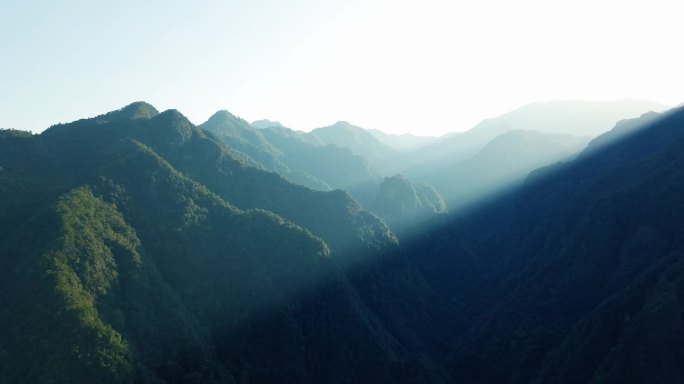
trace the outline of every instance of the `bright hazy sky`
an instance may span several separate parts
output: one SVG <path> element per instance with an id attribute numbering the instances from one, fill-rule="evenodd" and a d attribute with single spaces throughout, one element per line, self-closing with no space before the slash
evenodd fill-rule
<path id="1" fill-rule="evenodd" d="M 305 131 L 343 119 L 364 127 L 398 133 L 435 134 L 468 129 L 482 119 L 495 116 L 533 101 L 560 99 L 606 100 L 624 98 L 648 99 L 675 106 L 684 100 L 683 6 L 676 1 L 635 1 L 571 0 L 559 1 L 315 0 L 173 1 L 165 0 L 85 1 L 4 0 L 0 4 L 0 127 L 40 131 L 55 123 L 94 116 L 142 99 L 162 110 L 176 107 L 198 125 L 216 111 L 224 108 L 249 121 L 267 118 Z"/>

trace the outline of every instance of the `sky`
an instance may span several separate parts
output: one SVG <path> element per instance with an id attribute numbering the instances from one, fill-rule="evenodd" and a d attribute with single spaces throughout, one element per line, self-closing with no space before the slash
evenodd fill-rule
<path id="1" fill-rule="evenodd" d="M 582 100 L 647 99 L 674 106 L 684 101 L 684 55 L 680 52 L 684 26 L 678 1 L 530 0 L 503 1 L 299 0 L 190 1 L 160 0 L 115 1 L 67 0 L 5 0 L 0 3 L 0 127 L 40 132 L 53 124 L 95 116 L 139 100 L 147 101 L 160 110 L 176 108 L 197 125 L 207 120 L 214 112 L 225 109 L 249 121 L 266 118 L 305 132 L 343 119 L 359 126 L 397 133 L 436 135 L 469 129 L 480 121 L 533 102 L 565 99 Z"/>

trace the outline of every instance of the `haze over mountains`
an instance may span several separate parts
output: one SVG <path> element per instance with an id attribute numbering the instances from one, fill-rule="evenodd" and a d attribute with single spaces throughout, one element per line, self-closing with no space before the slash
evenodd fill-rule
<path id="1" fill-rule="evenodd" d="M 587 136 L 581 137 L 568 135 L 524 130 L 515 130 L 504 133 L 490 141 L 471 158 L 425 177 L 448 199 L 452 211 L 471 204 L 501 189 L 514 187 L 516 183 L 522 181 L 530 171 L 541 166 L 568 159 L 582 150 L 591 139 Z"/>
<path id="2" fill-rule="evenodd" d="M 283 139 L 275 136 L 277 132 L 296 142 L 304 141 L 314 146 L 325 144 L 348 149 L 368 163 L 344 167 L 345 180 L 329 183 L 325 176 L 333 173 L 329 167 L 320 166 L 314 176 L 331 187 L 347 190 L 369 209 L 379 191 L 381 178 L 399 173 L 420 184 L 432 186 L 453 212 L 499 189 L 512 187 L 534 169 L 568 158 L 582 150 L 591 138 L 609 130 L 620 120 L 636 117 L 650 111 L 662 111 L 668 107 L 654 102 L 638 100 L 620 100 L 616 101 L 557 101 L 530 104 L 492 119 L 486 120 L 469 130 L 445 135 L 441 138 L 386 134 L 376 130 L 362 128 L 343 121 L 330 126 L 316 129 L 308 133 L 290 130 L 279 123 L 263 120 L 251 124 L 268 136 L 276 147 Z M 320 161 L 321 158 L 333 158 L 329 152 L 315 159 L 305 155 L 306 160 L 295 165 L 298 169 L 309 163 L 321 163 L 336 167 L 354 163 L 339 157 L 333 162 Z M 280 171 L 289 180 L 315 188 L 316 183 L 303 181 L 302 177 L 292 177 L 285 171 Z M 300 146 L 292 149 L 297 153 L 306 152 Z M 301 169 L 305 174 L 311 174 L 310 170 Z M 265 168 L 277 171 L 273 166 Z"/>
<path id="3" fill-rule="evenodd" d="M 431 145 L 423 147 L 401 166 L 411 176 L 421 172 L 419 168 L 426 167 L 437 169 L 452 165 L 473 156 L 490 141 L 501 134 L 515 130 L 533 130 L 541 132 L 593 137 L 608 130 L 619 120 L 637 117 L 646 112 L 666 110 L 666 106 L 648 101 L 626 100 L 617 101 L 555 101 L 543 103 L 533 103 L 491 119 L 485 120 L 469 130 L 451 135 Z"/>
<path id="4" fill-rule="evenodd" d="M 197 127 L 177 110 L 160 111 L 142 101 L 96 117 L 53 126 L 38 135 L 16 130 L 0 130 L 0 256 L 4 266 L 0 271 L 1 382 L 71 383 L 76 382 L 129 383 L 345 383 L 368 382 L 409 383 L 595 383 L 682 382 L 684 362 L 684 237 L 679 222 L 684 213 L 684 111 L 648 112 L 663 106 L 631 101 L 610 103 L 560 102 L 532 105 L 485 122 L 466 132 L 440 138 L 386 135 L 343 122 L 304 133 L 271 121 L 247 122 L 227 111 L 219 111 Z"/>

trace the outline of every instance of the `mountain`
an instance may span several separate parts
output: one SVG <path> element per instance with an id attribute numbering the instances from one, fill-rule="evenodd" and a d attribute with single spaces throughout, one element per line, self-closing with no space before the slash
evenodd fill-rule
<path id="1" fill-rule="evenodd" d="M 305 132 L 292 130 L 291 128 L 271 126 L 261 129 L 262 134 L 275 146 L 287 155 L 294 155 L 301 151 L 305 151 L 313 146 L 317 147 L 326 145 L 324 142 L 314 135 Z"/>
<path id="2" fill-rule="evenodd" d="M 401 240 L 380 220 L 344 191 L 316 191 L 291 183 L 230 148 L 217 135 L 194 125 L 176 109 L 158 113 L 142 102 L 100 116 L 52 126 L 40 134 L 0 129 L 0 328 L 2 332 L 0 382 L 205 383 L 270 382 L 307 383 L 601 383 L 682 382 L 684 362 L 684 235 L 680 223 L 684 208 L 684 109 L 617 123 L 614 130 L 595 139 L 577 157 L 532 171 L 521 185 L 467 211 L 442 214 L 437 193 L 401 175 L 384 179 L 376 205 L 378 212 L 399 222 L 424 210 L 436 213 Z M 550 135 L 518 131 L 496 145 L 501 150 L 529 140 Z"/>
<path id="3" fill-rule="evenodd" d="M 347 148 L 342 148 L 332 145 L 326 145 L 318 147 L 312 147 L 289 156 L 287 160 L 292 167 L 302 169 L 320 179 L 324 180 L 331 188 L 345 190 L 357 199 L 363 206 L 367 206 L 377 192 L 379 185 L 380 175 L 361 157 L 354 154 Z"/>
<path id="4" fill-rule="evenodd" d="M 328 191 L 334 189 L 341 189 L 349 192 L 364 205 L 368 205 L 377 192 L 379 177 L 374 169 L 361 157 L 348 150 L 325 144 L 314 135 L 296 131 L 281 126 L 273 125 L 258 129 L 226 111 L 219 111 L 199 127 L 215 134 L 232 149 L 244 155 L 265 169 L 278 173 L 290 181 L 317 190 Z"/>
<path id="5" fill-rule="evenodd" d="M 311 176 L 293 171 L 281 160 L 282 154 L 278 149 L 271 145 L 259 130 L 255 129 L 242 119 L 225 110 L 216 112 L 204 123 L 200 127 L 214 134 L 232 149 L 252 161 L 252 166 L 261 166 L 265 169 L 278 173 L 289 180 L 318 190 L 330 190 L 325 183 Z"/>
<path id="6" fill-rule="evenodd" d="M 366 207 L 372 202 L 379 187 L 380 177 L 376 170 L 372 168 L 364 158 L 355 154 L 349 149 L 330 144 L 325 144 L 314 135 L 281 127 L 269 127 L 261 130 L 265 137 L 285 155 L 283 159 L 292 169 L 300 169 L 327 183 L 333 189 L 341 189 L 347 191 Z"/>
<path id="7" fill-rule="evenodd" d="M 0 382 L 100 382 L 105 383 L 222 382 L 448 382 L 434 347 L 448 323 L 443 307 L 431 302 L 431 290 L 411 266 L 387 227 L 342 191 L 320 192 L 289 183 L 280 176 L 252 166 L 212 134 L 191 124 L 179 111 L 171 110 L 145 117 L 126 108 L 93 118 L 53 126 L 39 135 L 0 130 L 0 258 L 5 266 L 0 273 L 0 327 L 6 334 L 0 350 L 6 364 L 0 365 Z"/>
<path id="8" fill-rule="evenodd" d="M 448 363 L 453 379 L 458 382 L 489 383 L 598 383 L 681 382 L 684 363 L 684 325 L 682 318 L 684 283 L 684 239 L 680 223 L 684 208 L 684 110 L 678 109 L 654 119 L 650 116 L 620 125 L 646 126 L 598 150 L 587 150 L 573 161 L 552 166 L 533 173 L 522 188 L 452 220 L 448 226 L 433 230 L 429 238 L 413 244 L 412 258 L 433 288 L 457 305 L 464 318 Z"/>
<path id="9" fill-rule="evenodd" d="M 618 121 L 624 119 L 635 118 L 649 111 L 661 112 L 668 109 L 666 105 L 646 100 L 587 101 L 561 101 L 556 101 L 532 103 L 493 119 L 486 120 L 477 125 L 474 130 L 506 131 L 520 129 L 534 130 L 543 132 L 567 134 L 579 136 L 595 136 L 607 132 Z"/>
<path id="10" fill-rule="evenodd" d="M 373 168 L 381 172 L 387 167 L 387 161 L 396 155 L 396 151 L 392 148 L 379 140 L 372 134 L 364 128 L 358 127 L 344 121 L 340 121 L 331 126 L 314 129 L 311 134 L 319 138 L 324 144 L 333 144 L 340 147 L 348 148 L 354 153 L 365 158 Z"/>
<path id="11" fill-rule="evenodd" d="M 391 147 L 395 150 L 400 152 L 416 150 L 426 145 L 437 141 L 437 137 L 422 136 L 418 136 L 407 133 L 403 134 L 389 134 L 379 130 L 374 129 L 370 129 L 367 131 L 383 143 Z"/>
<path id="12" fill-rule="evenodd" d="M 277 156 L 280 155 L 279 151 L 268 142 L 259 131 L 255 129 L 248 123 L 244 120 L 234 115 L 227 111 L 223 110 L 217 112 L 213 115 L 204 123 L 200 127 L 204 129 L 222 135 L 229 143 L 227 144 L 237 145 L 245 143 Z"/>
<path id="13" fill-rule="evenodd" d="M 594 137 L 611 129 L 619 120 L 637 117 L 646 112 L 653 111 L 662 111 L 666 109 L 665 105 L 648 101 L 630 100 L 620 100 L 616 101 L 554 101 L 542 103 L 533 103 L 491 119 L 485 120 L 467 131 L 446 136 L 436 143 L 424 146 L 409 156 L 405 156 L 404 163 L 397 163 L 396 170 L 418 180 L 425 170 L 437 171 L 454 165 L 472 157 L 489 142 L 501 134 L 516 130 L 532 130 L 541 132 Z"/>
<path id="14" fill-rule="evenodd" d="M 260 129 L 262 129 L 270 127 L 277 127 L 284 128 L 284 124 L 283 126 L 280 122 L 275 121 L 271 121 L 267 119 L 263 119 L 261 120 L 253 121 L 250 126 Z"/>
<path id="15" fill-rule="evenodd" d="M 394 232 L 398 234 L 400 238 L 411 235 L 415 231 L 415 227 L 432 220 L 438 215 L 446 213 L 446 204 L 437 191 L 431 186 L 426 184 L 416 186 L 405 176 L 398 174 L 391 177 L 385 177 L 371 210 L 383 219 Z"/>
<path id="16" fill-rule="evenodd" d="M 521 130 L 517 130 L 502 134 L 491 141 L 472 158 L 433 175 L 427 178 L 442 195 L 448 203 L 449 208 L 454 211 L 491 196 L 504 188 L 514 188 L 533 170 L 568 158 L 584 149 L 589 141 L 589 137 L 577 137 L 565 134 L 556 134 Z"/>
<path id="17" fill-rule="evenodd" d="M 647 127 L 652 123 L 660 119 L 661 118 L 661 114 L 654 112 L 647 112 L 638 119 L 627 119 L 619 121 L 612 130 L 602 135 L 591 141 L 585 151 L 585 154 L 599 151 L 619 141 L 636 133 L 637 131 Z"/>

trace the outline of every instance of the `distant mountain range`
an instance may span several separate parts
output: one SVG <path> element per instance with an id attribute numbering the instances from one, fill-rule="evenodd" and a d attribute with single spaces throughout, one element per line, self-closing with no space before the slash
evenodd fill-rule
<path id="1" fill-rule="evenodd" d="M 334 189 L 342 189 L 348 191 L 364 204 L 370 203 L 379 189 L 380 177 L 364 158 L 354 153 L 349 149 L 327 144 L 325 141 L 312 134 L 294 131 L 285 127 L 262 120 L 263 128 L 259 129 L 226 111 L 219 111 L 200 127 L 214 134 L 232 149 L 240 153 L 265 169 L 278 173 L 291 182 L 317 190 L 328 191 Z"/>
<path id="2" fill-rule="evenodd" d="M 449 134 L 439 138 L 386 134 L 376 130 L 360 128 L 345 122 L 339 122 L 331 126 L 317 129 L 309 133 L 295 132 L 297 137 L 314 145 L 329 144 L 348 149 L 368 162 L 368 166 L 376 175 L 389 176 L 399 173 L 420 184 L 426 182 L 434 186 L 453 211 L 474 201 L 480 200 L 496 189 L 515 186 L 532 170 L 569 157 L 579 152 L 592 137 L 609 130 L 619 121 L 628 118 L 637 117 L 646 112 L 664 110 L 666 106 L 654 102 L 637 100 L 620 100 L 616 101 L 558 101 L 530 104 L 492 119 L 485 120 L 468 131 Z M 377 180 L 362 193 L 352 192 L 355 196 L 360 197 L 366 207 L 374 200 L 368 196 L 379 189 Z M 266 119 L 254 124 L 269 130 L 282 132 L 287 129 Z M 334 188 L 349 189 L 350 182 L 335 184 Z M 298 182 L 294 177 L 288 179 Z M 321 179 L 321 172 L 316 177 Z"/>
<path id="3" fill-rule="evenodd" d="M 386 162 L 397 155 L 397 151 L 385 144 L 374 136 L 371 132 L 363 128 L 355 126 L 347 122 L 341 121 L 331 126 L 314 129 L 310 134 L 319 138 L 323 143 L 336 145 L 340 147 L 344 147 L 349 148 L 352 152 L 365 158 L 371 166 L 378 170 L 384 171 Z"/>
<path id="4" fill-rule="evenodd" d="M 495 118 L 485 120 L 469 130 L 446 136 L 441 140 L 421 148 L 412 155 L 404 157 L 402 161 L 395 162 L 395 171 L 403 173 L 410 177 L 420 176 L 425 168 L 435 171 L 455 165 L 472 157 L 489 142 L 496 137 L 507 132 L 518 130 L 528 130 L 551 133 L 566 134 L 578 137 L 594 137 L 609 130 L 620 120 L 637 117 L 649 111 L 664 111 L 668 106 L 648 101 L 628 100 L 613 101 L 558 101 L 530 104 Z"/>
<path id="5" fill-rule="evenodd" d="M 424 146 L 439 140 L 437 137 L 423 136 L 418 136 L 406 133 L 404 134 L 389 134 L 376 129 L 369 129 L 368 131 L 376 138 L 385 144 L 393 148 L 394 150 L 402 152 L 414 151 Z"/>
<path id="6" fill-rule="evenodd" d="M 488 143 L 472 158 L 427 177 L 430 181 L 446 200 L 451 210 L 458 210 L 490 196 L 505 188 L 513 188 L 523 181 L 529 172 L 537 168 L 567 159 L 580 152 L 590 142 L 590 137 L 578 137 L 565 134 L 558 134 L 523 130 L 509 131 L 496 137 Z"/>

